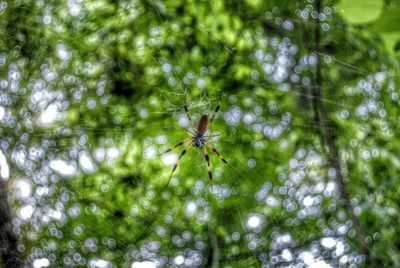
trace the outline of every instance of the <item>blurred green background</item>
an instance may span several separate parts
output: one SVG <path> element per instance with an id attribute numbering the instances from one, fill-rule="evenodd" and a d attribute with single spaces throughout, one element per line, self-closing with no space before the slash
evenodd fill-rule
<path id="1" fill-rule="evenodd" d="M 140 268 L 163 267 L 346 267 L 400 267 L 399 182 L 400 170 L 399 115 L 400 2 L 392 0 L 298 0 L 241 1 L 147 0 L 116 1 L 108 0 L 12 0 L 0 2 L 0 168 L 2 180 L 0 187 L 0 249 L 2 267 L 123 267 Z M 191 128 L 183 109 L 186 103 L 195 125 L 203 114 L 210 116 L 220 102 L 221 108 L 208 133 L 218 135 L 209 141 L 233 167 L 228 167 L 209 149 L 214 180 L 209 182 L 203 151 L 192 147 L 182 159 L 168 186 L 164 187 L 182 147 L 165 154 L 161 152 L 190 136 L 181 128 Z"/>

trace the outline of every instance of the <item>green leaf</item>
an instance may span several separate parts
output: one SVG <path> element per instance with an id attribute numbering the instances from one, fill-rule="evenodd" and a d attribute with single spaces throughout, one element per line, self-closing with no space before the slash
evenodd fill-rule
<path id="1" fill-rule="evenodd" d="M 400 32 L 400 24 L 399 26 L 400 20 L 400 6 L 396 6 L 398 7 L 389 7 L 385 8 L 385 9 L 382 16 L 376 21 L 372 27 L 374 31 L 389 33 L 390 32 Z"/>
<path id="2" fill-rule="evenodd" d="M 369 23 L 379 18 L 382 12 L 383 8 L 383 0 L 341 0 L 336 6 L 337 12 L 342 15 L 345 20 L 352 24 L 360 24 Z"/>

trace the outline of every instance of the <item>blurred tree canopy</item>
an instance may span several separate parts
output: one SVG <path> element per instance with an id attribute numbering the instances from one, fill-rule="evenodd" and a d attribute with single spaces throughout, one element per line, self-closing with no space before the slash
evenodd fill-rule
<path id="1" fill-rule="evenodd" d="M 393 0 L 342 0 L 256 1 L 130 0 L 122 1 L 100 0 L 37 1 L 13 0 L 0 2 L 0 215 L 1 267 L 127 267 L 138 268 L 163 267 L 400 267 L 399 208 L 400 185 L 399 96 L 400 4 Z M 161 152 L 188 138 L 189 122 L 183 108 L 186 103 L 195 125 L 203 114 L 211 115 L 220 102 L 221 109 L 210 129 L 210 142 L 233 167 L 228 167 L 209 149 L 213 179 L 209 181 L 203 151 L 193 147 L 182 157 L 170 183 L 166 185 L 173 166 L 183 146 L 165 154 Z"/>

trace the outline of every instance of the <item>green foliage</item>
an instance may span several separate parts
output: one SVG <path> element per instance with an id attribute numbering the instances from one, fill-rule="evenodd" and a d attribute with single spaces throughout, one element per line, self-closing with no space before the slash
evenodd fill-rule
<path id="1" fill-rule="evenodd" d="M 365 256 L 347 207 L 339 193 L 316 113 L 314 96 L 317 57 L 314 33 L 316 25 L 315 7 L 307 1 L 156 1 L 89 1 L 54 1 L 13 1 L 0 14 L 0 45 L 6 59 L 0 68 L 0 81 L 12 81 L 11 71 L 17 65 L 21 78 L 13 90 L 11 86 L 2 87 L 0 101 L 10 115 L 3 120 L 1 147 L 7 157 L 17 194 L 20 180 L 29 180 L 32 193 L 23 199 L 13 194 L 17 229 L 29 265 L 39 258 L 48 258 L 53 267 L 95 265 L 96 260 L 108 261 L 116 267 L 131 267 L 132 263 L 151 261 L 159 266 L 216 267 L 258 267 L 269 264 L 272 268 L 294 264 L 345 266 L 398 266 L 400 261 L 398 232 L 399 208 L 399 148 L 398 31 L 398 4 L 375 0 L 324 2 L 320 27 L 321 35 L 322 100 L 326 105 L 346 187 L 357 218 L 366 234 L 370 255 Z M 211 132 L 221 134 L 211 143 L 234 167 L 229 168 L 209 149 L 215 181 L 208 181 L 207 168 L 202 151 L 193 148 L 182 158 L 170 184 L 165 188 L 172 166 L 173 154 L 161 155 L 166 149 L 187 138 L 188 134 L 179 127 L 186 121 L 182 106 L 187 103 L 196 125 L 201 115 L 211 114 L 220 101 L 221 110 L 211 127 Z M 39 120 L 51 103 L 57 103 L 59 118 L 48 125 L 40 124 Z M 25 220 L 20 210 L 29 203 L 36 212 Z M 43 157 L 35 159 L 31 150 L 35 147 L 43 148 Z M 21 165 L 15 152 L 20 148 L 27 158 Z M 73 175 L 67 175 L 66 162 L 77 169 Z M 65 161 L 62 170 L 54 168 L 54 161 Z M 39 87 L 42 102 L 37 105 L 34 100 Z M 3 102 L 7 95 L 13 103 Z M 304 256 L 314 253 L 312 261 Z"/>

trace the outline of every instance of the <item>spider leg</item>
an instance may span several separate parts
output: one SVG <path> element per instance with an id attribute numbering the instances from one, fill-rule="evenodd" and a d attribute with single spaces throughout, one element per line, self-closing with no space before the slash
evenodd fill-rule
<path id="1" fill-rule="evenodd" d="M 206 147 L 207 146 L 202 147 L 204 148 L 204 155 L 207 162 L 208 170 L 208 174 L 210 181 L 212 181 L 212 177 L 211 166 L 209 158 L 208 151 Z"/>
<path id="2" fill-rule="evenodd" d="M 183 130 L 194 136 L 196 136 L 196 134 L 192 131 L 183 127 L 181 127 Z"/>
<path id="3" fill-rule="evenodd" d="M 190 115 L 186 104 L 184 106 L 185 113 L 189 121 L 193 131 L 196 131 L 196 128 L 195 128 L 192 120 Z"/>
<path id="4" fill-rule="evenodd" d="M 188 139 L 178 143 L 172 147 L 163 152 L 162 154 L 164 154 L 168 152 L 169 152 L 175 148 L 180 146 L 191 140 L 194 140 L 194 138 L 192 137 Z"/>
<path id="5" fill-rule="evenodd" d="M 209 128 L 216 116 L 220 108 L 220 103 L 219 103 L 216 108 L 208 124 L 207 128 Z"/>
<path id="6" fill-rule="evenodd" d="M 177 168 L 179 164 L 179 160 L 186 154 L 189 148 L 192 143 L 193 142 L 189 143 L 181 153 L 178 158 L 174 165 L 165 188 L 167 188 L 169 184 L 173 174 Z"/>
<path id="7" fill-rule="evenodd" d="M 222 134 L 212 134 L 204 136 L 204 138 L 208 139 L 220 136 Z"/>
<path id="8" fill-rule="evenodd" d="M 232 167 L 219 152 L 208 142 L 206 142 L 206 145 L 210 147 L 213 151 L 227 166 Z"/>

